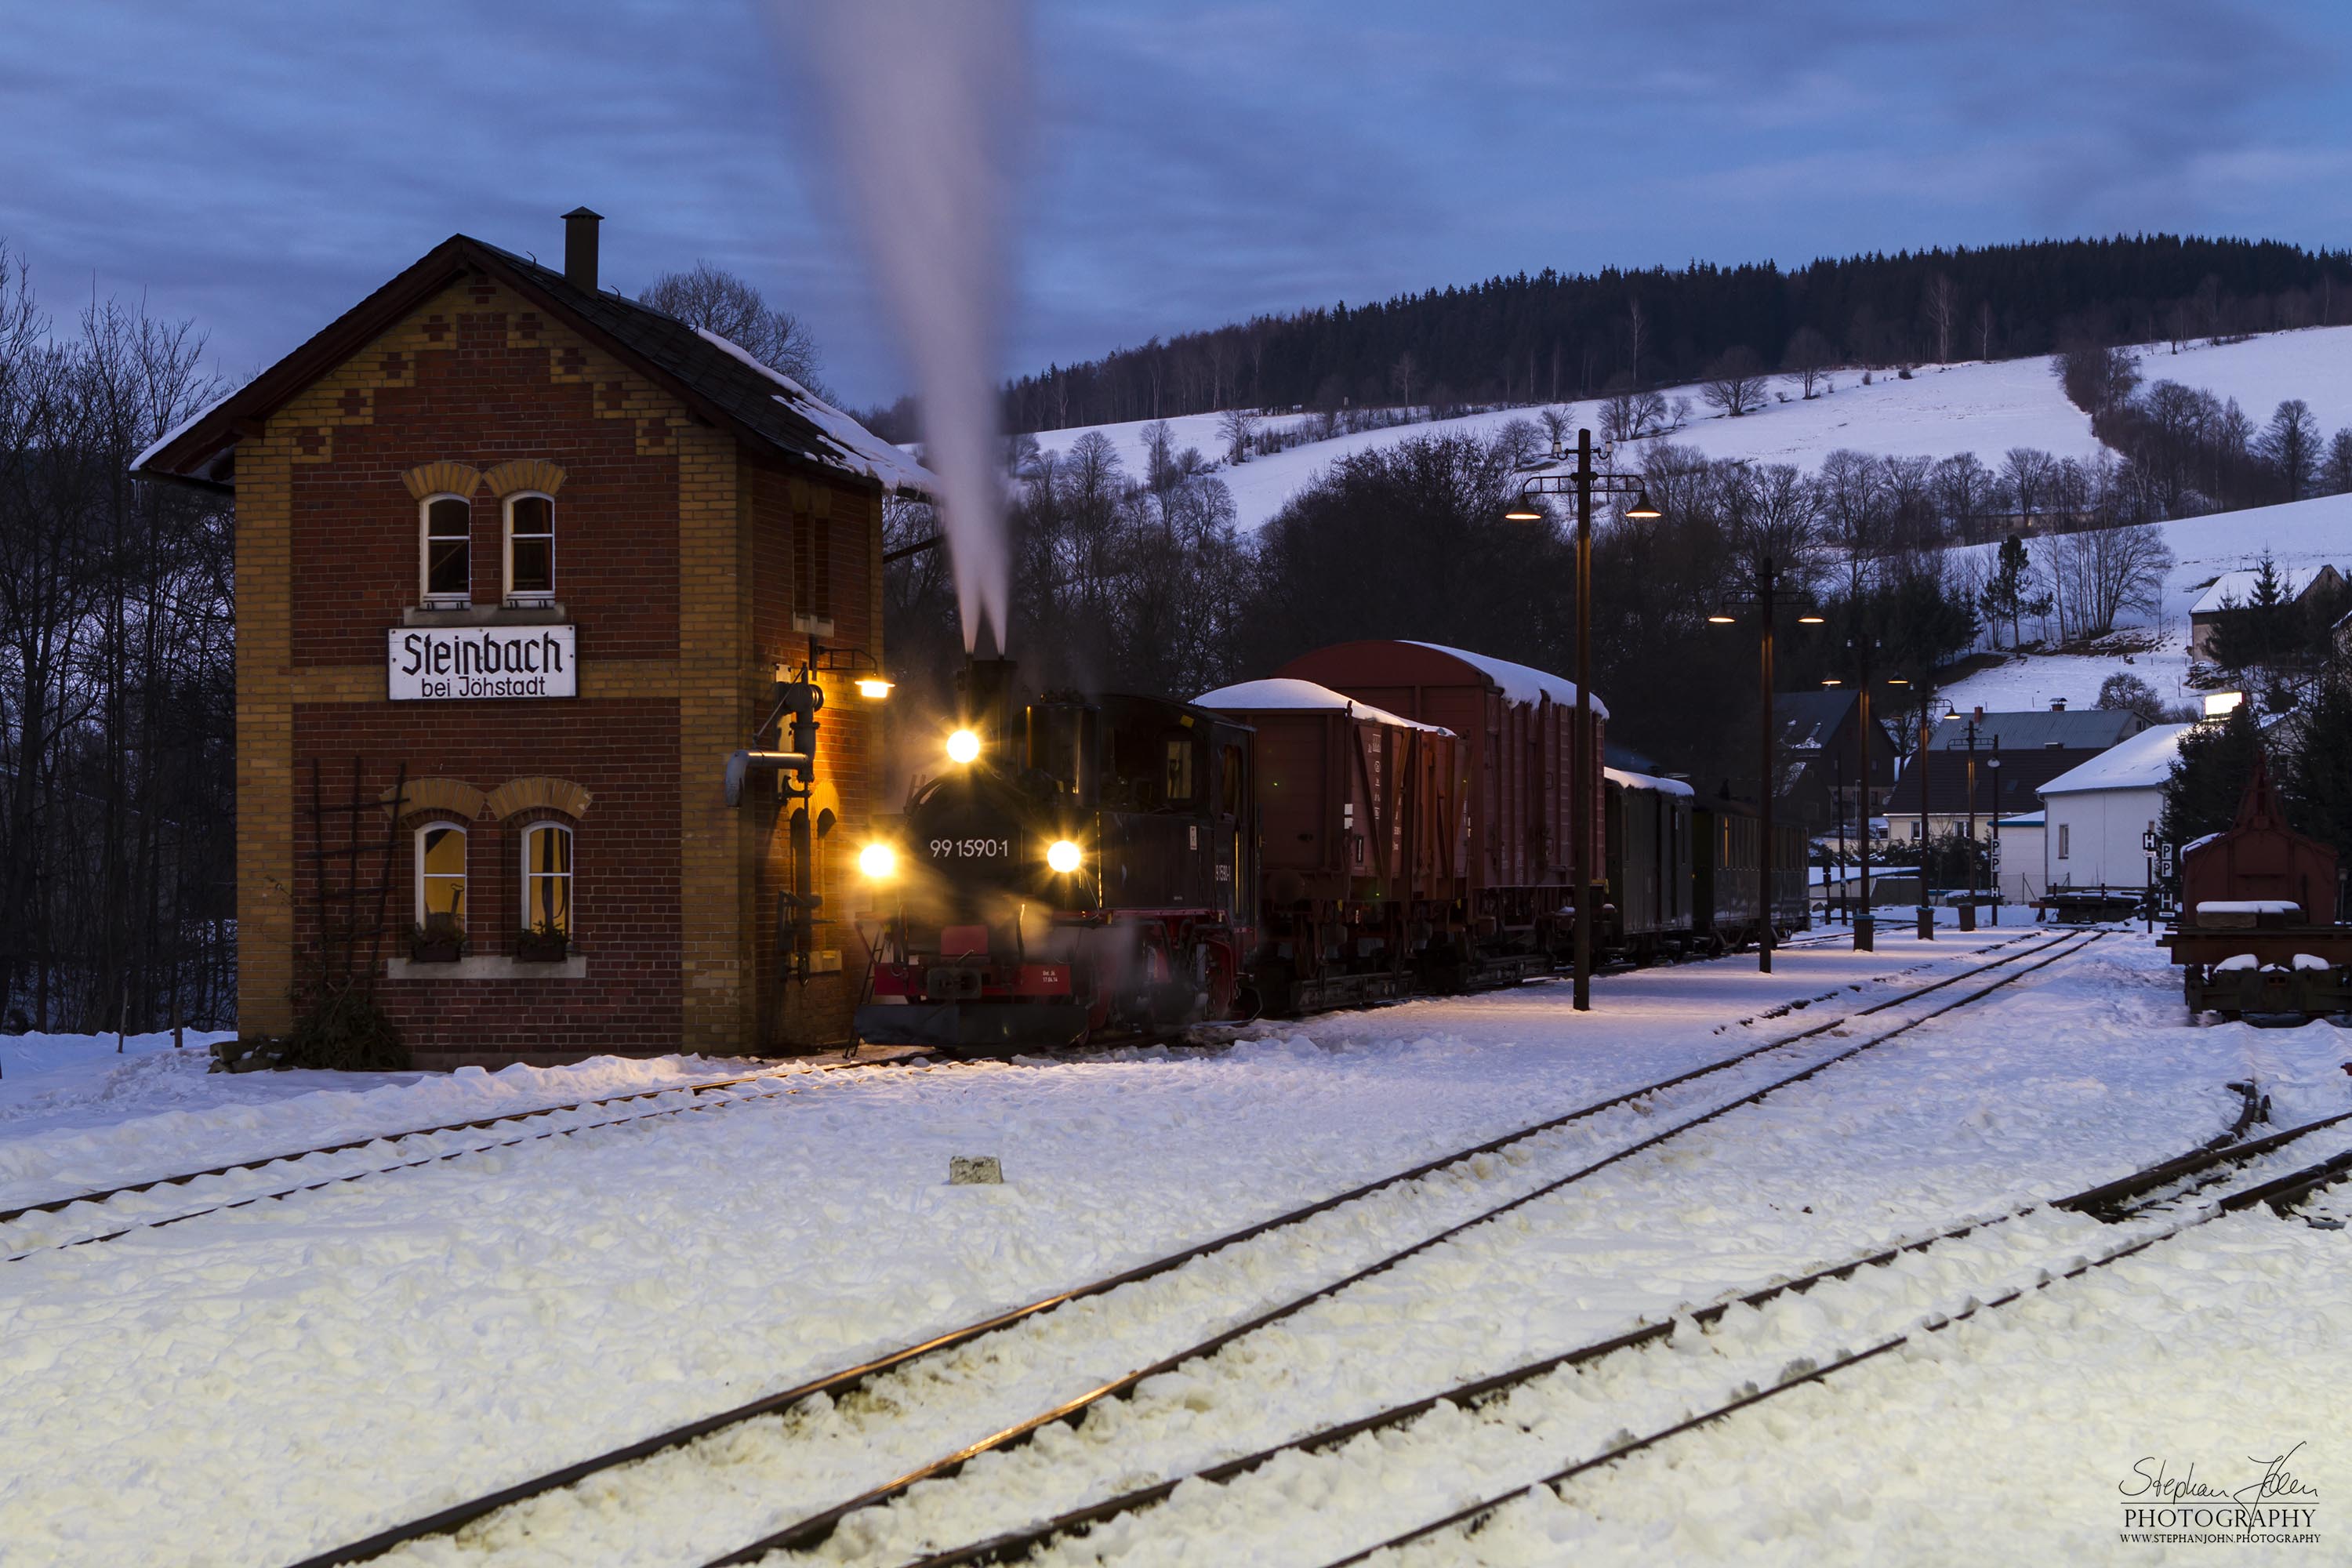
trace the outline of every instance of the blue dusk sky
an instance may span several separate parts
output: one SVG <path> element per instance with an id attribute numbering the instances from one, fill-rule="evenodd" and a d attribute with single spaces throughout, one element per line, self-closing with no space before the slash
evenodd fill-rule
<path id="1" fill-rule="evenodd" d="M 1322 0 L 1237 5 L 1044 1 L 1031 14 L 1032 81 L 1004 370 L 1015 373 L 1258 312 L 1367 299 L 1527 269 L 1744 261 L 2148 229 L 2232 234 L 2340 248 L 2352 243 L 2352 5 L 2315 0 L 1987 0 L 1937 5 L 1894 0 L 1699 0 L 1625 6 Z M 10 7 L 0 98 L 0 235 L 61 320 L 97 289 L 199 323 L 224 374 L 257 372 L 454 230 L 557 259 L 562 212 L 583 202 L 604 214 L 604 278 L 634 292 L 659 271 L 705 258 L 742 273 L 812 325 L 836 392 L 861 406 L 904 391 L 908 375 L 814 161 L 824 155 L 798 106 L 793 6 L 752 0 L 468 0 L 362 5 L 324 0 L 94 1 Z M 892 91 L 889 62 L 875 61 L 869 90 Z"/>

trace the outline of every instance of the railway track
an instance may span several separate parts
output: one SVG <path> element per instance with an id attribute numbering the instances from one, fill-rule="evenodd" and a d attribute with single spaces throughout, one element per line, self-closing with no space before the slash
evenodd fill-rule
<path id="1" fill-rule="evenodd" d="M 647 1461 L 645 1477 L 693 1464 L 687 1447 L 771 1416 L 755 1436 L 735 1434 L 730 1449 L 769 1441 L 788 1427 L 855 1421 L 894 1404 L 891 1389 L 874 1386 L 889 1377 L 984 1383 L 993 1363 L 1029 1365 L 1039 1354 L 1028 1340 L 954 1355 L 982 1338 L 1032 1328 L 1031 1319 L 1067 1311 L 1090 1350 L 1108 1341 L 1102 1313 L 1087 1304 L 1207 1259 L 1237 1277 L 1233 1285 L 1205 1292 L 1231 1316 L 1231 1297 L 1247 1297 L 1249 1273 L 1275 1242 L 1347 1258 L 1355 1268 L 1306 1294 L 1277 1300 L 1201 1340 L 1034 1415 L 995 1427 L 990 1436 L 772 1531 L 715 1561 L 751 1562 L 773 1550 L 814 1545 L 847 1519 L 895 1499 L 924 1480 L 952 1474 L 979 1455 L 1009 1447 L 1104 1402 L 1129 1394 L 1143 1381 L 1276 1324 L 1488 1222 L 1885 1043 L 2088 946 L 2098 937 L 2069 933 L 2036 943 L 1663 1079 L 1627 1090 L 1077 1289 L 1057 1293 L 957 1330 L 304 1559 L 300 1568 L 366 1561 L 404 1546 L 486 1521 L 475 1535 L 530 1533 L 528 1505 L 557 1508 L 559 1496 L 581 1482 Z M 1697 1081 L 2006 968 L 2011 972 L 1870 1037 L 1816 1055 L 1804 1065 L 1496 1204 L 1476 1190 L 1517 1146 L 1619 1109 L 1631 1117 L 1654 1117 L 1667 1097 Z M 1433 1229 L 1403 1201 L 1408 1184 L 1469 1213 Z M 976 1402 L 1000 1408 L 1019 1394 L 981 1387 Z M 1118 1331 L 1147 1341 L 1167 1324 L 1118 1325 Z M 1154 1310 L 1181 1317 L 1183 1293 L 1171 1283 L 1160 1292 L 1178 1298 Z M 1313 1231 L 1302 1228 L 1344 1209 L 1361 1211 Z M 869 1441 L 848 1443 L 870 1468 Z M 608 1483 L 600 1486 L 600 1509 L 611 1510 Z M 1381 1226 L 1414 1237 L 1402 1247 Z"/>
<path id="2" fill-rule="evenodd" d="M 2247 1143 L 2226 1142 L 2246 1123 L 2170 1160 L 2066 1197 L 2019 1205 L 2009 1211 L 1891 1244 L 1800 1277 L 1726 1297 L 1696 1310 L 1639 1321 L 1632 1330 L 1276 1443 L 1254 1452 L 1096 1501 L 1024 1527 L 906 1561 L 904 1568 L 966 1568 L 1015 1563 L 1060 1542 L 1083 1537 L 1118 1520 L 1152 1510 L 1187 1484 L 1223 1488 L 1286 1457 L 1333 1453 L 1361 1437 L 1408 1429 L 1442 1408 L 1474 1416 L 1530 1384 L 1666 1342 L 1690 1329 L 1708 1331 L 1737 1307 L 1754 1309 L 1874 1269 L 2047 1212 L 2090 1215 L 2115 1226 L 2147 1217 L 2312 1135 L 2352 1121 L 2352 1112 L 2315 1121 Z M 2252 1193 L 2224 1198 L 2189 1223 L 2159 1233 L 2158 1240 L 2216 1216 L 2352 1174 L 2352 1152 L 2346 1152 L 2281 1180 L 2262 1182 Z M 1492 1500 L 1344 1560 L 1349 1563 L 1476 1517 L 1500 1504 Z M 2139 1240 L 2116 1247 L 2101 1264 L 2145 1250 L 2150 1240 Z M 1559 1479 L 1610 1461 L 1630 1448 L 1593 1459 Z M 1716 1415 L 1754 1403 L 1742 1396 Z"/>
<path id="3" fill-rule="evenodd" d="M 100 1243 L 217 1213 L 533 1142 L 796 1093 L 792 1088 L 711 1101 L 700 1098 L 719 1091 L 883 1063 L 843 1062 L 742 1075 L 545 1106 L 428 1127 L 390 1131 L 311 1148 L 289 1151 L 40 1201 L 0 1211 L 0 1227 L 16 1226 L 37 1216 L 63 1215 L 86 1205 L 97 1211 L 150 1193 L 407 1142 L 495 1129 L 564 1114 L 681 1096 L 686 1102 L 435 1152 L 424 1157 L 373 1165 L 290 1185 L 256 1192 L 220 1194 L 222 1200 L 174 1212 L 135 1216 L 92 1215 L 102 1225 L 120 1217 L 131 1220 L 111 1229 L 47 1237 L 0 1258 L 0 1262 L 15 1262 L 47 1251 Z"/>
<path id="4" fill-rule="evenodd" d="M 1350 1568 L 1385 1552 L 1395 1552 L 1451 1531 L 1473 1531 L 1500 1510 L 1539 1488 L 1553 1489 L 1791 1392 L 1874 1360 L 1925 1336 L 2147 1252 L 2210 1222 L 2266 1205 L 2283 1218 L 2315 1194 L 2352 1177 L 2352 1148 L 2317 1162 L 2227 1194 L 2172 1225 L 2057 1272 L 2045 1271 L 2032 1283 L 2010 1287 L 1980 1301 L 1973 1298 L 1952 1313 L 1933 1315 L 1910 1328 L 1874 1338 L 1857 1351 L 1842 1347 L 1821 1361 L 1792 1361 L 1770 1387 L 1745 1386 L 1730 1399 L 1640 1436 L 1625 1433 L 1602 1452 L 1323 1564 L 1325 1568 Z M 2339 1115 L 2278 1136 L 2288 1142 L 2347 1120 Z M 2165 1200 L 2157 1199 L 2139 1209 L 2151 1213 Z M 2090 1194 L 2080 1194 L 2069 1203 L 2080 1204 Z M 942 1556 L 926 1563 L 955 1561 Z"/>

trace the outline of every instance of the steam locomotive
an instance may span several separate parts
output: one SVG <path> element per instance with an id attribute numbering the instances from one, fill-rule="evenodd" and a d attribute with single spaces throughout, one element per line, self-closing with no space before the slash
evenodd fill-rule
<path id="1" fill-rule="evenodd" d="M 1373 642 L 1320 650 L 1266 680 L 1246 682 L 1185 703 L 1136 696 L 1049 693 L 1016 710 L 1011 661 L 971 659 L 959 678 L 959 722 L 945 746 L 948 763 L 859 853 L 876 955 L 856 1024 L 862 1039 L 984 1054 L 1038 1048 L 1521 979 L 1549 971 L 1567 957 L 1575 909 L 1571 685 L 1524 667 L 1432 645 Z M 1601 769 L 1597 701 L 1587 852 L 1600 954 L 1638 956 L 1735 944 L 1805 922 L 1802 836 L 1781 827 L 1769 910 L 1759 889 L 1756 814 L 1729 802 L 1698 802 L 1686 784 Z"/>

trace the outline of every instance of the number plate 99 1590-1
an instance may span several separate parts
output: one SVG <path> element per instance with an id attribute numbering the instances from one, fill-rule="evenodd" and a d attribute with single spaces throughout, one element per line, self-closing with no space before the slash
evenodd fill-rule
<path id="1" fill-rule="evenodd" d="M 987 837 L 936 838 L 929 840 L 929 852 L 934 859 L 1009 859 L 1013 854 L 1013 841 L 1009 838 Z"/>

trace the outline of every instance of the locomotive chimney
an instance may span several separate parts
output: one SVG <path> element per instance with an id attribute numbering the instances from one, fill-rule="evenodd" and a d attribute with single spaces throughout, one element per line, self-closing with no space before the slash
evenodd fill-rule
<path id="1" fill-rule="evenodd" d="M 583 205 L 564 215 L 565 240 L 563 272 L 566 281 L 593 295 L 598 289 L 598 262 L 600 215 Z"/>
<path id="2" fill-rule="evenodd" d="M 1015 661 L 1000 658 L 984 658 L 970 656 L 957 680 L 961 721 L 981 735 L 988 755 L 1003 763 L 1010 759 L 1013 746 L 1024 739 L 1013 731 L 1012 719 Z"/>

